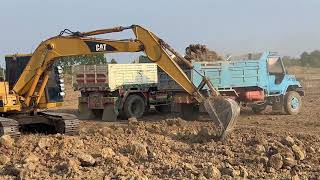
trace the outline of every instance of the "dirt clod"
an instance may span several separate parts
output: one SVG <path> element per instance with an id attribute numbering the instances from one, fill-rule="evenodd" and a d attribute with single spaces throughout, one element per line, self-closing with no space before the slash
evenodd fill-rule
<path id="1" fill-rule="evenodd" d="M 0 165 L 6 165 L 9 161 L 10 163 L 10 159 L 7 155 L 1 154 L 0 154 Z"/>
<path id="2" fill-rule="evenodd" d="M 32 163 L 38 163 L 39 161 L 39 157 L 36 155 L 32 153 L 28 154 L 30 155 L 25 156 L 25 159 L 24 157 L 23 162 L 27 164 Z"/>
<path id="3" fill-rule="evenodd" d="M 174 126 L 172 125 L 178 126 L 178 127 L 183 125 L 185 122 L 183 119 L 179 118 L 176 118 L 172 119 L 166 119 L 166 124 L 169 126 Z"/>
<path id="4" fill-rule="evenodd" d="M 205 173 L 206 178 L 211 179 L 220 179 L 221 175 L 221 173 L 218 168 L 212 165 L 211 165 L 207 168 L 206 175 Z"/>
<path id="5" fill-rule="evenodd" d="M 293 145 L 292 147 L 292 151 L 293 151 L 295 156 L 297 160 L 304 160 L 306 155 L 304 149 L 296 145 Z"/>
<path id="6" fill-rule="evenodd" d="M 291 178 L 291 180 L 300 180 L 300 179 L 299 175 L 293 175 Z"/>
<path id="7" fill-rule="evenodd" d="M 259 144 L 255 146 L 255 152 L 258 154 L 262 154 L 266 152 L 266 150 L 264 146 Z"/>
<path id="8" fill-rule="evenodd" d="M 289 157 L 290 158 L 286 158 L 283 160 L 284 166 L 291 167 L 295 166 L 297 163 L 298 162 L 294 159 Z"/>
<path id="9" fill-rule="evenodd" d="M 101 152 L 102 157 L 105 158 L 111 158 L 115 155 L 114 151 L 110 148 L 103 148 Z"/>
<path id="10" fill-rule="evenodd" d="M 245 168 L 241 166 L 240 167 L 240 175 L 242 178 L 247 179 L 247 178 L 249 175 L 249 174 L 246 169 L 247 168 Z"/>
<path id="11" fill-rule="evenodd" d="M 14 138 L 13 140 L 10 136 L 6 135 L 3 135 L 5 136 L 1 136 L 0 139 L 0 145 L 6 147 L 6 148 L 10 148 L 13 147 L 14 143 Z"/>
<path id="12" fill-rule="evenodd" d="M 92 166 L 94 165 L 96 161 L 95 160 L 90 154 L 80 153 L 78 156 L 78 158 L 81 164 L 81 166 L 86 166 L 84 167 L 88 166 Z"/>
<path id="13" fill-rule="evenodd" d="M 274 168 L 272 167 L 267 167 L 266 172 L 271 173 L 275 173 L 276 172 Z"/>
<path id="14" fill-rule="evenodd" d="M 129 153 L 139 159 L 147 159 L 148 157 L 148 155 L 147 146 L 141 143 L 137 142 L 132 142 L 125 147 L 125 151 Z"/>
<path id="15" fill-rule="evenodd" d="M 287 137 L 283 139 L 283 143 L 288 146 L 291 147 L 295 144 L 295 141 L 292 137 L 288 136 Z"/>
<path id="16" fill-rule="evenodd" d="M 138 118 L 132 117 L 130 118 L 128 118 L 128 123 L 132 125 L 135 125 L 139 123 L 140 122 L 136 119 Z"/>
<path id="17" fill-rule="evenodd" d="M 314 154 L 312 153 L 316 153 L 316 151 L 313 147 L 309 146 L 311 147 L 308 147 L 306 151 L 309 153 Z"/>
<path id="18" fill-rule="evenodd" d="M 281 154 L 277 153 L 279 154 L 272 155 L 270 158 L 269 162 L 269 166 L 277 170 L 281 168 L 283 164 L 283 162 Z"/>

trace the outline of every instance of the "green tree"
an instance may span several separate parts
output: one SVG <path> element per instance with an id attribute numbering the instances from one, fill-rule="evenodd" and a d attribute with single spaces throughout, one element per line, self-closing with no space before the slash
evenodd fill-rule
<path id="1" fill-rule="evenodd" d="M 152 63 L 152 62 L 147 56 L 143 55 L 139 56 L 139 60 L 138 58 L 139 63 Z"/>
<path id="2" fill-rule="evenodd" d="M 312 52 L 311 52 L 309 56 L 309 65 L 313 67 L 320 67 L 320 51 L 316 50 Z"/>
<path id="3" fill-rule="evenodd" d="M 67 73 L 70 73 L 73 65 L 92 65 L 107 64 L 107 60 L 104 56 L 103 54 L 94 54 L 90 55 L 85 55 L 73 56 L 63 57 L 59 59 L 60 64 L 64 67 L 64 71 Z"/>
<path id="4" fill-rule="evenodd" d="M 300 58 L 284 57 L 283 60 L 285 65 L 298 65 L 303 66 L 316 67 L 320 67 L 320 52 L 319 50 L 315 50 L 310 53 L 306 52 L 303 52 L 300 56 Z"/>
<path id="5" fill-rule="evenodd" d="M 283 59 L 283 62 L 286 67 L 290 66 L 299 65 L 300 65 L 300 62 L 298 58 L 296 58 L 288 56 L 285 56 L 281 59 Z"/>
<path id="6" fill-rule="evenodd" d="M 305 66 L 309 65 L 309 54 L 307 52 L 303 52 L 300 56 L 300 62 L 302 66 Z"/>

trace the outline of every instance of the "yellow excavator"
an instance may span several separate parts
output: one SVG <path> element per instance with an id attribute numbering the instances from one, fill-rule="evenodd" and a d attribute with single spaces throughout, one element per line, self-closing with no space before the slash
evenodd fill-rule
<path id="1" fill-rule="evenodd" d="M 197 104 L 203 104 L 208 113 L 217 127 L 218 131 L 217 136 L 224 136 L 231 130 L 240 111 L 238 104 L 234 100 L 222 98 L 205 76 L 202 83 L 197 87 L 193 84 L 177 62 L 173 58 L 177 58 L 191 69 L 193 68 L 191 63 L 185 59 L 165 42 L 154 34 L 146 29 L 138 25 L 97 30 L 88 32 L 73 32 L 67 29 L 63 30 L 59 35 L 48 39 L 42 42 L 32 54 L 29 61 L 14 85 L 10 89 L 7 82 L 0 83 L 0 112 L 2 116 L 0 119 L 0 135 L 7 134 L 14 136 L 19 136 L 19 126 L 34 124 L 32 125 L 45 124 L 51 126 L 56 132 L 71 135 L 78 134 L 79 125 L 79 121 L 74 115 L 62 113 L 45 112 L 44 109 L 60 105 L 59 102 L 53 105 L 48 100 L 48 95 L 45 90 L 47 84 L 54 64 L 59 58 L 69 56 L 88 55 L 98 53 L 139 52 L 143 52 L 147 55 L 149 59 L 155 63 L 182 87 L 194 100 Z M 124 31 L 125 30 L 132 30 L 136 39 L 114 40 L 99 38 L 95 38 L 95 36 Z M 202 90 L 205 86 L 209 87 L 209 92 L 205 95 Z"/>

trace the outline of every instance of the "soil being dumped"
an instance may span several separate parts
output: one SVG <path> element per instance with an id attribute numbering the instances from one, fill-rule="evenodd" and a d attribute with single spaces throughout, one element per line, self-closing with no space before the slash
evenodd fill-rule
<path id="1" fill-rule="evenodd" d="M 250 111 L 244 110 L 237 123 L 236 128 L 225 141 L 219 141 L 215 139 L 215 128 L 209 118 L 205 115 L 198 121 L 189 122 L 181 119 L 172 114 L 164 115 L 153 111 L 140 120 L 132 119 L 128 121 L 110 122 L 103 122 L 96 120 L 81 121 L 80 136 L 66 136 L 59 134 L 54 135 L 32 134 L 24 134 L 18 139 L 13 139 L 7 136 L 0 137 L 0 179 L 150 179 L 236 179 L 241 178 L 256 179 L 260 178 L 267 179 L 320 179 L 320 173 L 320 99 L 315 95 L 303 97 L 304 108 L 301 114 L 293 116 L 274 114 L 268 110 L 262 114 L 256 116 Z M 77 113 L 77 102 L 75 98 L 78 94 L 73 93 L 69 88 L 66 106 L 58 111 Z"/>
<path id="2" fill-rule="evenodd" d="M 208 49 L 206 45 L 194 44 L 192 44 L 188 46 L 185 51 L 185 59 L 189 60 L 204 61 L 215 61 L 222 60 L 222 57 L 217 54 L 216 52 L 209 49 Z"/>

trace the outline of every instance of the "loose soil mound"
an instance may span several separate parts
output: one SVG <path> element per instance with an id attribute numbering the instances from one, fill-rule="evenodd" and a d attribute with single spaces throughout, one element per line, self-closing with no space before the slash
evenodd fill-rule
<path id="1" fill-rule="evenodd" d="M 320 178 L 320 124 L 319 120 L 320 112 L 320 99 L 316 96 L 307 96 L 303 98 L 304 106 L 302 113 L 296 116 L 273 114 L 269 111 L 259 115 L 255 115 L 249 111 L 243 111 L 240 117 L 235 130 L 228 139 L 222 142 L 215 139 L 215 128 L 208 117 L 203 116 L 200 121 L 190 122 L 177 118 L 173 115 L 164 115 L 157 113 L 152 113 L 137 121 L 126 121 L 109 123 L 90 120 L 82 122 L 80 136 L 72 137 L 61 135 L 24 134 L 20 139 L 14 140 L 7 136 L 0 138 L 0 179 L 103 179 L 117 178 L 122 179 L 221 179 L 250 178 L 255 179 L 289 179 L 293 178 L 312 179 Z M 76 95 L 68 88 L 67 106 L 59 110 L 76 113 L 77 104 Z"/>
<path id="2" fill-rule="evenodd" d="M 215 61 L 222 60 L 222 58 L 214 51 L 208 49 L 206 45 L 195 44 L 191 44 L 186 48 L 186 52 L 185 59 L 189 60 L 204 61 Z"/>

